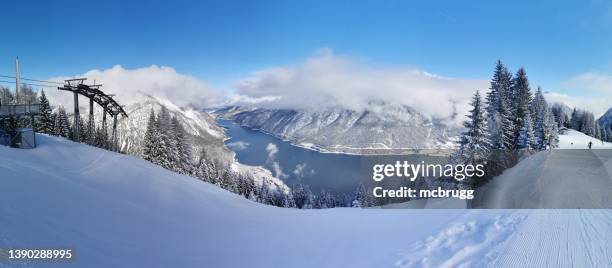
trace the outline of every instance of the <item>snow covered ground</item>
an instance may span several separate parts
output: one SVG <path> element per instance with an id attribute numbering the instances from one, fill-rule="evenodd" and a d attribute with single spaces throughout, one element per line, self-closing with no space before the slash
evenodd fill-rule
<path id="1" fill-rule="evenodd" d="M 571 129 L 566 129 L 561 131 L 559 135 L 559 149 L 588 149 L 588 143 L 592 141 L 592 149 L 612 149 L 612 143 L 602 141 L 575 130 Z"/>
<path id="2" fill-rule="evenodd" d="M 482 198 L 475 207 L 499 208 L 612 208 L 612 150 L 602 150 L 612 148 L 612 144 L 601 141 L 574 130 L 565 130 L 563 135 L 559 135 L 560 149 L 541 151 L 524 159 L 515 166 L 507 170 L 487 184 L 481 189 Z M 592 150 L 588 149 L 587 145 L 589 141 L 593 142 Z"/>
<path id="3" fill-rule="evenodd" d="M 0 261 L 0 266 L 157 267 L 395 267 L 567 267 L 607 267 L 612 261 L 612 210 L 438 210 L 350 209 L 302 210 L 271 207 L 252 202 L 204 182 L 170 172 L 135 157 L 114 153 L 56 138 L 38 135 L 40 146 L 33 150 L 22 150 L 0 147 L 0 248 L 73 248 L 76 258 L 69 262 L 14 262 Z"/>

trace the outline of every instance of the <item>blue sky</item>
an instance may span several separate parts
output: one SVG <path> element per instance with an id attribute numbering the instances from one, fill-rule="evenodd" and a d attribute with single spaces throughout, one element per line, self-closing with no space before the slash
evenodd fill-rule
<path id="1" fill-rule="evenodd" d="M 582 73 L 612 74 L 612 7 L 607 1 L 520 1 L 217 1 L 66 1 L 11 1 L 3 4 L 4 11 L 0 17 L 3 38 L 0 44 L 0 74 L 14 73 L 13 61 L 15 56 L 20 56 L 24 77 L 43 78 L 80 74 L 92 69 L 106 69 L 118 64 L 128 69 L 153 65 L 170 66 L 180 73 L 192 75 L 220 88 L 229 88 L 232 82 L 260 69 L 293 64 L 312 56 L 319 48 L 329 48 L 336 54 L 359 58 L 374 66 L 415 68 L 447 77 L 490 78 L 495 60 L 501 59 L 514 69 L 524 65 L 533 83 L 543 85 L 545 89 L 575 94 L 585 94 L 578 88 L 565 85 L 567 80 Z"/>

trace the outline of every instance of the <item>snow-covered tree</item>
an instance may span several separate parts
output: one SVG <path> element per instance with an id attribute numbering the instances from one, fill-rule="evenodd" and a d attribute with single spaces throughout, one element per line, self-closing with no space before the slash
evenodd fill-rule
<path id="1" fill-rule="evenodd" d="M 530 113 L 530 107 L 532 96 L 528 78 L 524 69 L 525 68 L 520 68 L 517 72 L 513 80 L 512 93 L 512 107 L 514 120 L 513 121 L 514 125 L 517 126 L 515 133 L 515 148 L 518 147 L 518 138 L 520 129 L 524 126 L 524 121 Z"/>
<path id="2" fill-rule="evenodd" d="M 157 122 L 154 110 L 151 109 L 143 142 L 144 146 L 143 151 L 143 159 L 144 159 L 153 163 L 158 164 L 158 158 L 160 154 L 158 144 L 159 146 L 159 138 Z"/>
<path id="3" fill-rule="evenodd" d="M 336 206 L 336 202 L 334 196 L 329 192 L 322 189 L 319 195 L 316 196 L 314 202 L 314 208 L 320 209 L 331 208 L 332 208 Z"/>
<path id="4" fill-rule="evenodd" d="M 41 90 L 41 94 L 39 99 L 40 107 L 40 113 L 38 118 L 37 129 L 38 132 L 48 134 L 53 134 L 53 128 L 54 124 L 52 116 L 52 111 L 48 100 L 45 94 L 44 90 Z"/>
<path id="5" fill-rule="evenodd" d="M 587 135 L 592 136 L 592 137 L 596 136 L 596 125 L 594 117 L 595 116 L 591 113 L 583 110 L 582 115 L 581 123 L 580 127 L 580 131 Z"/>
<path id="6" fill-rule="evenodd" d="M 56 115 L 55 116 L 54 131 L 54 135 L 63 137 L 67 138 L 71 136 L 70 125 L 66 112 L 64 108 L 60 106 Z"/>
<path id="7" fill-rule="evenodd" d="M 470 104 L 473 107 L 467 116 L 469 118 L 463 123 L 466 130 L 461 136 L 460 141 L 460 147 L 457 160 L 462 163 L 468 164 L 480 164 L 486 160 L 489 152 L 490 144 L 487 132 L 484 113 L 485 113 L 480 93 L 477 90 Z"/>
<path id="8" fill-rule="evenodd" d="M 575 108 L 574 108 L 571 115 L 570 124 L 570 128 L 571 128 L 580 132 L 581 122 L 582 117 L 579 111 Z"/>
<path id="9" fill-rule="evenodd" d="M 546 120 L 549 120 L 549 111 L 547 103 L 543 95 L 540 87 L 538 87 L 534 98 L 531 105 L 531 113 L 533 121 L 533 133 L 535 134 L 533 142 L 533 149 L 539 150 L 540 149 L 545 148 L 548 143 L 548 135 L 552 128 L 551 122 Z M 529 131 L 526 129 L 521 129 L 521 131 Z M 525 143 L 520 146 L 524 148 Z M 525 124 L 521 127 L 526 127 Z"/>
<path id="10" fill-rule="evenodd" d="M 95 135 L 94 146 L 95 146 L 99 148 L 108 149 L 109 147 L 108 138 L 108 134 L 105 132 L 103 127 L 97 127 L 95 133 L 94 137 Z"/>
<path id="11" fill-rule="evenodd" d="M 85 121 L 82 116 L 78 118 L 80 119 L 79 120 L 80 130 L 78 140 L 76 136 L 74 141 L 83 142 L 85 143 L 89 141 L 89 126 L 84 123 Z"/>
<path id="12" fill-rule="evenodd" d="M 511 117 L 511 112 L 509 108 L 509 95 L 512 85 L 512 75 L 501 61 L 498 61 L 496 65 L 492 81 L 491 82 L 490 90 L 487 94 L 486 98 L 487 124 L 490 142 L 493 149 L 507 149 L 511 147 L 513 141 L 512 137 L 513 133 L 513 127 Z"/>
<path id="13" fill-rule="evenodd" d="M 533 129 L 532 118 L 529 112 L 525 114 L 525 118 L 522 119 L 523 124 L 519 130 L 519 135 L 517 144 L 518 148 L 528 148 L 526 149 L 534 148 L 536 145 L 535 137 Z"/>
<path id="14" fill-rule="evenodd" d="M 553 148 L 557 147 L 558 146 L 559 138 L 558 139 L 559 127 L 558 123 L 555 119 L 555 117 L 550 109 L 549 109 L 546 116 L 545 125 L 545 138 L 544 147 L 540 149 L 545 149 L 547 144 L 548 145 Z"/>
<path id="15" fill-rule="evenodd" d="M 292 192 L 292 196 L 293 196 L 296 207 L 302 209 L 307 209 L 312 208 L 313 196 L 313 195 L 308 186 L 300 184 L 293 187 Z"/>
<path id="16" fill-rule="evenodd" d="M 5 87 L 0 87 L 0 105 L 4 105 L 14 103 L 14 96 L 12 92 L 9 88 Z"/>
<path id="17" fill-rule="evenodd" d="M 189 174 L 191 171 L 192 162 L 191 151 L 188 140 L 187 134 L 184 128 L 177 118 L 174 116 L 171 120 L 171 124 L 172 132 L 174 140 L 173 144 L 175 148 L 173 151 L 175 153 L 173 161 L 176 168 L 177 168 L 177 172 L 184 174 Z"/>

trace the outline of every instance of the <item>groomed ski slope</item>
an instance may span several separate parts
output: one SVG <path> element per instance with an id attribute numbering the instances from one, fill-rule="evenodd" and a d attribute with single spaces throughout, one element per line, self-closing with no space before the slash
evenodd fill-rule
<path id="1" fill-rule="evenodd" d="M 113 153 L 53 137 L 38 135 L 39 147 L 33 150 L 19 150 L 0 146 L 0 248 L 72 248 L 75 252 L 75 260 L 62 263 L 39 262 L 21 263 L 0 261 L 0 266 L 147 267 L 459 267 L 481 267 L 486 265 L 497 267 L 607 267 L 612 261 L 612 210 L 425 210 L 351 209 L 303 210 L 276 208 L 255 203 L 198 180 L 170 172 L 137 158 Z"/>
<path id="2" fill-rule="evenodd" d="M 496 208 L 603 208 L 608 209 L 612 208 L 612 144 L 605 143 L 574 130 L 566 130 L 564 135 L 559 135 L 559 149 L 540 151 L 519 162 L 516 166 L 505 171 L 483 187 L 483 200 L 475 207 Z M 593 144 L 592 149 L 588 149 L 587 145 L 590 140 Z"/>

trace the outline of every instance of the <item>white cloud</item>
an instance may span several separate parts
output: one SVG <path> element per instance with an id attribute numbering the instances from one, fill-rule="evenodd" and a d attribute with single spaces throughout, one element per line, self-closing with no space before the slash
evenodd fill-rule
<path id="1" fill-rule="evenodd" d="M 304 171 L 307 165 L 306 163 L 300 163 L 302 164 L 297 164 L 292 172 L 295 175 L 299 177 L 303 177 L 304 175 Z"/>
<path id="2" fill-rule="evenodd" d="M 231 148 L 233 150 L 237 151 L 247 149 L 250 144 L 247 142 L 242 141 L 238 141 L 236 142 L 232 142 L 227 144 L 227 147 Z"/>
<path id="3" fill-rule="evenodd" d="M 579 93 L 575 94 L 571 94 L 551 92 L 544 94 L 549 102 L 558 102 L 566 104 L 570 106 L 588 110 L 594 113 L 596 117 L 598 117 L 605 113 L 608 109 L 612 107 L 612 75 L 594 72 L 588 72 L 573 76 L 563 83 L 562 87 Z"/>
<path id="4" fill-rule="evenodd" d="M 273 162 L 272 165 L 272 169 L 276 178 L 281 178 L 279 179 L 286 178 L 288 175 L 283 172 L 281 168 L 279 163 L 277 162 Z"/>
<path id="5" fill-rule="evenodd" d="M 85 73 L 71 77 L 52 78 L 51 80 L 63 82 L 64 79 L 79 77 L 83 77 L 87 78 L 86 83 L 91 84 L 95 83 L 103 85 L 101 89 L 108 94 L 116 94 L 115 98 L 120 104 L 125 105 L 141 100 L 143 95 L 148 95 L 165 98 L 182 107 L 188 106 L 201 107 L 214 102 L 218 101 L 218 98 L 206 83 L 192 76 L 178 73 L 173 68 L 164 66 L 161 67 L 153 65 L 148 67 L 133 69 L 126 69 L 119 65 L 116 65 L 111 68 L 104 70 L 91 70 Z M 55 90 L 45 90 L 50 98 L 57 103 L 72 104 L 72 100 L 73 96 L 67 92 Z M 80 105 L 87 105 L 84 101 Z"/>
<path id="6" fill-rule="evenodd" d="M 276 144 L 272 143 L 268 143 L 268 144 L 265 149 L 268 153 L 268 159 L 270 160 L 274 159 L 275 156 L 278 152 L 278 148 Z"/>
<path id="7" fill-rule="evenodd" d="M 326 106 L 339 106 L 360 111 L 367 108 L 372 101 L 382 101 L 392 104 L 411 106 L 428 117 L 450 118 L 456 110 L 461 115 L 467 113 L 469 101 L 475 90 L 487 91 L 488 80 L 450 78 L 434 75 L 417 69 L 397 68 L 375 68 L 354 59 L 334 55 L 330 50 L 325 50 L 296 65 L 271 68 L 255 72 L 249 77 L 238 82 L 234 98 L 235 104 L 246 105 L 257 103 L 259 107 L 280 108 L 318 108 Z"/>

